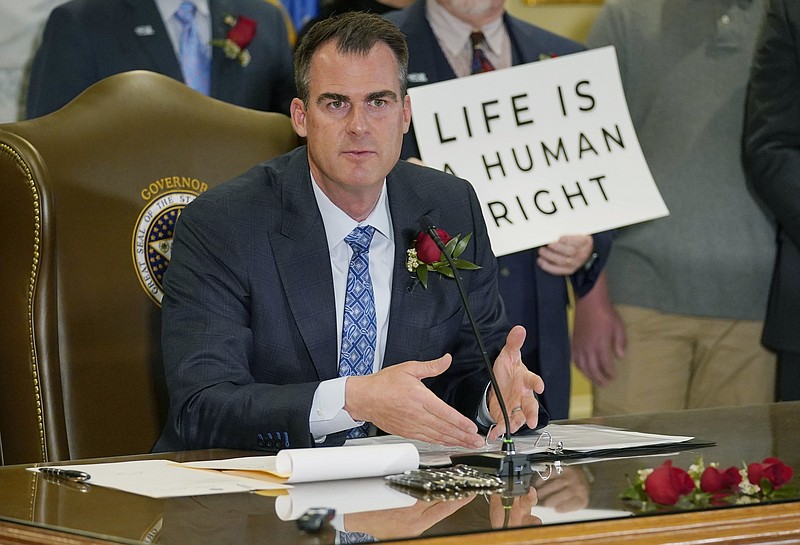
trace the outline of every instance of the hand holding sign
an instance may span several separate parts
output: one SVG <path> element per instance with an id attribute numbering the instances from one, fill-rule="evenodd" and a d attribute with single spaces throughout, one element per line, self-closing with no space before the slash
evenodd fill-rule
<path id="1" fill-rule="evenodd" d="M 667 215 L 667 210 L 644 160 L 627 108 L 613 48 L 609 47 L 410 89 L 416 136 L 424 163 L 470 180 L 480 198 L 495 255 L 503 255 L 555 242 L 568 233 L 594 233 Z"/>

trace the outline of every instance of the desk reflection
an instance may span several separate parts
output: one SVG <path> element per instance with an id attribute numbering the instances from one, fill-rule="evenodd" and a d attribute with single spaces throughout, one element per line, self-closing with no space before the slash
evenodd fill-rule
<path id="1" fill-rule="evenodd" d="M 795 485 L 800 477 L 800 437 L 797 433 L 800 403 L 747 407 L 598 419 L 589 422 L 649 432 L 688 435 L 717 442 L 715 446 L 649 457 L 605 459 L 589 463 L 543 467 L 526 483 L 513 483 L 500 494 L 463 494 L 457 497 L 423 497 L 388 486 L 382 478 L 299 485 L 276 497 L 252 493 L 161 499 L 148 498 L 88 484 L 78 487 L 27 470 L 25 465 L 0 467 L 0 519 L 126 542 L 178 545 L 289 543 L 321 545 L 338 543 L 340 531 L 365 533 L 380 541 L 491 532 L 505 528 L 532 527 L 530 536 L 555 534 L 540 527 L 568 521 L 591 520 L 632 515 L 631 508 L 618 497 L 639 468 L 656 467 L 668 458 L 684 469 L 701 456 L 724 467 L 776 456 L 796 469 Z M 338 516 L 318 534 L 305 534 L 293 522 L 309 507 L 335 507 Z M 201 451 L 168 455 L 178 460 L 224 458 L 252 453 L 228 451 Z M 647 522 L 628 524 L 620 520 L 619 529 L 639 527 Z M 708 518 L 716 520 L 717 515 L 710 511 Z M 571 526 L 558 524 L 550 529 Z"/>
<path id="2" fill-rule="evenodd" d="M 464 492 L 449 495 L 439 494 L 426 496 L 419 491 L 390 486 L 381 478 L 301 484 L 276 497 L 257 494 L 241 494 L 168 499 L 164 501 L 164 515 L 158 535 L 151 541 L 170 544 L 197 543 L 224 543 L 232 545 L 246 545 L 262 542 L 267 537 L 277 543 L 292 542 L 315 544 L 336 543 L 336 532 L 364 534 L 373 540 L 380 541 L 431 535 L 456 534 L 480 531 L 542 525 L 542 520 L 536 513 L 537 506 L 547 506 L 562 512 L 579 511 L 588 505 L 590 480 L 581 468 L 567 467 L 556 471 L 551 468 L 510 482 L 503 490 L 491 493 Z M 338 512 L 332 523 L 317 534 L 306 534 L 297 529 L 293 521 L 310 507 L 332 507 Z"/>

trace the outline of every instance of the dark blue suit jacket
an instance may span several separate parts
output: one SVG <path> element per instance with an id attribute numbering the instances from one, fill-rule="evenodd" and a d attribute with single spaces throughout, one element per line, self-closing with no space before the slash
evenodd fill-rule
<path id="1" fill-rule="evenodd" d="M 564 278 L 550 275 L 536 266 L 537 251 L 533 249 L 498 258 L 500 278 L 500 291 L 505 301 L 507 314 L 511 323 L 524 325 L 529 333 L 522 355 L 529 368 L 541 376 L 545 383 L 545 392 L 541 397 L 552 419 L 568 418 L 570 394 L 570 345 L 567 320 L 568 291 Z M 406 35 L 409 46 L 409 78 L 411 86 L 454 79 L 456 76 L 443 53 L 425 16 L 425 0 L 420 0 L 406 9 L 389 13 L 385 17 L 396 24 Z M 538 61 L 541 55 L 554 56 L 568 54 L 584 50 L 582 45 L 505 14 L 504 22 L 511 40 L 513 65 Z M 608 232 L 594 235 L 594 243 L 598 258 L 589 270 L 576 273 L 570 279 L 576 294 L 581 296 L 588 292 L 594 284 L 607 258 L 613 236 Z M 412 130 L 404 140 L 402 157 L 420 156 Z"/>
<path id="2" fill-rule="evenodd" d="M 338 377 L 337 338 L 333 283 L 325 231 L 312 189 L 306 147 L 300 147 L 198 197 L 184 210 L 175 231 L 170 265 L 164 279 L 163 318 L 163 353 L 170 399 L 170 416 L 156 451 L 221 447 L 252 449 L 312 446 L 308 421 L 314 392 L 320 381 Z M 406 252 L 419 232 L 419 219 L 427 213 L 437 226 L 449 232 L 475 235 L 462 257 L 484 267 L 461 274 L 492 361 L 503 346 L 509 327 L 497 289 L 497 265 L 491 250 L 479 204 L 470 183 L 440 172 L 401 161 L 386 177 L 396 250 L 384 367 L 408 360 L 429 360 L 450 352 L 455 360 L 446 374 L 424 381 L 438 396 L 472 419 L 489 381 L 454 281 L 433 273 L 425 290 L 405 268 Z M 329 437 L 327 444 L 343 443 L 344 433 Z M 540 414 L 540 424 L 547 423 L 547 414 Z"/>
<path id="3" fill-rule="evenodd" d="M 42 43 L 35 56 L 30 77 L 26 109 L 28 118 L 41 116 L 60 108 L 92 84 L 111 75 L 127 71 L 141 69 L 161 73 L 182 82 L 183 78 L 179 62 L 161 16 L 153 0 L 73 0 L 53 9 L 46 25 Z M 222 22 L 225 15 L 243 15 L 256 21 L 256 33 L 252 43 L 247 48 L 251 55 L 251 62 L 245 68 L 235 60 L 227 58 L 221 47 L 212 47 L 211 96 L 230 103 L 253 109 L 288 113 L 289 104 L 295 95 L 291 49 L 283 16 L 279 9 L 262 0 L 209 0 L 213 39 L 224 39 L 230 27 Z"/>

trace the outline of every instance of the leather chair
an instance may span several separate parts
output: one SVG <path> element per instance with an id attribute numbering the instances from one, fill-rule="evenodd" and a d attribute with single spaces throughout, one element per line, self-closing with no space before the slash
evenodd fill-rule
<path id="1" fill-rule="evenodd" d="M 171 231 L 183 207 L 201 192 L 299 144 L 287 116 L 241 108 L 200 95 L 172 79 L 151 72 L 137 71 L 115 75 L 95 84 L 62 109 L 40 118 L 0 126 L 0 345 L 0 461 L 4 464 L 44 462 L 149 452 L 165 420 L 167 404 L 160 347 L 160 280 L 169 259 Z"/>

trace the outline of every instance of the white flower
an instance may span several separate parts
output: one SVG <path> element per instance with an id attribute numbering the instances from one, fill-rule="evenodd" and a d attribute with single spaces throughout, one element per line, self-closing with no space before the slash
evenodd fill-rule
<path id="1" fill-rule="evenodd" d="M 407 251 L 408 259 L 407 257 L 406 267 L 409 272 L 414 272 L 419 265 L 420 265 L 419 261 L 417 257 L 417 253 L 415 248 L 409 248 Z"/>
<path id="2" fill-rule="evenodd" d="M 741 493 L 749 496 L 756 495 L 761 491 L 760 486 L 750 483 L 749 480 L 743 479 L 739 485 L 739 489 Z"/>
<path id="3" fill-rule="evenodd" d="M 653 468 L 643 468 L 645 469 L 640 469 L 637 471 L 638 477 L 642 484 L 642 485 L 644 489 L 644 484 L 647 478 L 654 470 Z"/>

